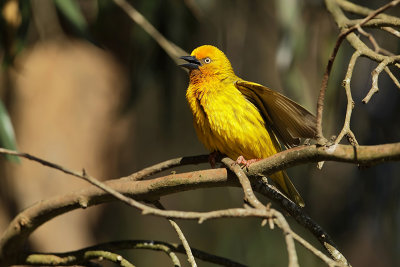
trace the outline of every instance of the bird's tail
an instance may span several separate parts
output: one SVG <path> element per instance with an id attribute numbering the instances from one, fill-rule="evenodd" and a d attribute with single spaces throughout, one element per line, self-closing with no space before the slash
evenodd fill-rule
<path id="1" fill-rule="evenodd" d="M 281 171 L 270 176 L 271 178 L 277 186 L 279 190 L 283 192 L 286 196 L 298 205 L 302 207 L 306 206 L 305 205 L 304 201 L 293 184 L 290 180 L 286 173 L 287 172 Z"/>

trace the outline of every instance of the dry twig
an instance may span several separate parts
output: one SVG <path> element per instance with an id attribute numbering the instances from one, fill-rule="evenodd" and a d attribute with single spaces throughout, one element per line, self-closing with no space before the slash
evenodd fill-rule
<path id="1" fill-rule="evenodd" d="M 248 176 L 268 175 L 282 169 L 307 161 L 332 160 L 350 162 L 361 164 L 370 164 L 387 160 L 400 160 L 400 143 L 386 145 L 372 146 L 360 146 L 356 154 L 351 146 L 336 145 L 335 149 L 315 146 L 306 146 L 294 148 L 279 153 L 269 158 L 253 164 L 249 167 Z M 45 201 L 22 212 L 11 222 L 9 227 L 4 234 L 0 243 L 0 261 L 13 259 L 30 233 L 43 223 L 60 214 L 70 210 L 109 201 L 106 194 L 92 188 L 86 192 L 81 190 L 75 194 L 68 194 L 65 199 L 58 197 L 53 200 Z M 198 171 L 190 174 L 176 174 L 151 180 L 133 182 L 129 177 L 122 178 L 126 183 L 119 181 L 106 182 L 103 186 L 108 187 L 107 192 L 117 191 L 144 199 L 149 200 L 165 194 L 201 187 L 200 180 L 204 180 L 203 186 L 209 186 L 211 181 L 217 186 L 222 182 L 225 186 L 235 184 L 233 179 L 228 177 L 225 169 Z M 263 219 L 278 218 L 274 210 L 248 208 L 242 209 L 231 209 L 207 212 L 186 212 L 170 210 L 166 211 L 152 208 L 142 204 L 145 208 L 141 209 L 144 214 L 151 214 L 169 218 L 194 219 L 200 222 L 211 219 L 227 217 L 257 217 Z M 74 173 L 59 166 L 42 160 L 27 154 L 1 149 L 0 153 L 21 156 L 61 170 L 68 173 Z M 338 261 L 343 257 L 334 245 L 329 244 L 326 239 L 316 236 L 326 247 L 331 256 Z M 293 214 L 293 217 L 301 222 L 304 218 L 298 214 Z M 309 224 L 307 228 L 314 232 L 309 227 L 315 228 L 315 225 Z M 224 175 L 217 180 L 217 175 Z M 194 173 L 199 173 L 196 179 Z M 308 225 L 304 221 L 301 225 Z M 293 212 L 289 208 L 287 212 Z M 283 202 L 288 201 L 284 198 Z"/>
<path id="2" fill-rule="evenodd" d="M 120 255 L 109 251 L 103 250 L 94 250 L 86 249 L 88 250 L 80 251 L 77 253 L 72 253 L 67 256 L 60 256 L 53 254 L 44 254 L 40 253 L 27 255 L 24 260 L 21 264 L 34 265 L 44 266 L 42 265 L 50 266 L 56 266 L 63 265 L 65 266 L 79 264 L 86 264 L 92 260 L 107 260 L 112 262 L 120 266 L 127 267 L 134 267 L 134 265 Z"/>
<path id="3" fill-rule="evenodd" d="M 347 1 L 335 0 L 326 0 L 325 2 L 328 10 L 333 16 L 341 31 L 338 37 L 335 45 L 328 62 L 324 75 L 317 104 L 317 131 L 318 143 L 322 145 L 326 143 L 326 140 L 323 135 L 322 128 L 322 119 L 325 94 L 331 70 L 338 51 L 344 39 L 347 39 L 353 47 L 363 55 L 380 62 L 377 68 L 373 74 L 373 78 L 376 80 L 367 96 L 362 102 L 367 103 L 372 95 L 377 91 L 377 77 L 386 66 L 400 60 L 400 56 L 393 56 L 389 57 L 381 55 L 378 53 L 371 50 L 361 42 L 359 38 L 352 33 L 356 30 L 359 29 L 373 19 L 388 9 L 397 5 L 400 1 L 400 0 L 392 1 L 377 9 L 371 12 L 367 11 L 368 15 L 363 19 L 354 24 L 355 23 L 349 23 L 350 19 L 347 19 L 340 8 L 339 4 L 349 6 Z M 352 12 L 357 12 L 359 9 L 350 4 Z M 353 25 L 350 28 L 349 25 Z"/>
<path id="4" fill-rule="evenodd" d="M 275 218 L 275 223 L 278 227 L 282 229 L 285 237 L 286 246 L 288 251 L 289 267 L 295 267 L 299 266 L 298 261 L 297 253 L 295 247 L 294 241 L 292 236 L 290 233 L 291 230 L 286 220 L 282 214 L 274 209 L 270 209 L 265 206 L 259 201 L 255 195 L 250 182 L 247 176 L 241 167 L 237 164 L 231 158 L 225 157 L 220 161 L 229 169 L 235 173 L 238 178 L 244 192 L 245 196 L 245 200 L 256 209 L 263 210 L 267 213 L 272 213 L 264 219 Z"/>
<path id="5" fill-rule="evenodd" d="M 249 168 L 248 176 L 256 177 L 262 175 L 268 175 L 282 169 L 306 162 L 314 162 L 324 160 L 331 160 L 356 163 L 357 164 L 372 164 L 390 160 L 400 160 L 400 143 L 375 146 L 359 146 L 356 154 L 352 146 L 336 145 L 334 149 L 314 146 L 305 146 L 293 148 L 279 153 L 269 158 L 253 164 Z M 92 188 L 42 202 L 38 205 L 34 205 L 20 213 L 10 224 L 8 228 L 4 233 L 0 243 L 0 261 L 11 260 L 15 258 L 28 236 L 38 227 L 45 222 L 58 215 L 77 208 L 83 208 L 111 200 L 98 190 Z M 224 169 L 198 171 L 190 174 L 176 174 L 156 179 L 137 182 L 132 182 L 129 177 L 118 180 L 106 182 L 107 186 L 124 194 L 132 195 L 139 199 L 145 199 L 150 200 L 165 194 L 213 185 L 218 186 L 227 186 L 235 184 L 235 180 L 228 176 Z M 194 219 L 200 222 L 209 219 L 227 217 L 245 217 L 250 216 L 264 218 L 269 218 L 270 214 L 264 210 L 248 209 L 232 209 L 202 213 L 174 211 L 164 211 L 152 208 L 144 205 L 143 213 L 172 218 Z M 30 155 L 0 148 L 0 153 L 20 156 L 37 161 L 48 166 L 59 169 L 58 165 L 45 162 Z M 299 216 L 299 213 L 293 213 L 293 217 L 313 233 L 316 226 L 305 221 L 303 216 Z M 321 237 L 321 232 L 317 231 L 316 236 L 324 246 L 328 241 Z M 290 209 L 286 210 L 290 213 L 294 211 Z M 282 203 L 288 200 L 281 199 Z M 111 189 L 106 192 L 113 192 Z M 61 168 L 63 172 L 66 168 Z"/>
<path id="6" fill-rule="evenodd" d="M 380 74 L 387 66 L 390 63 L 391 59 L 392 58 L 388 58 L 384 60 L 372 71 L 371 75 L 372 77 L 372 86 L 365 98 L 361 101 L 365 104 L 367 104 L 373 95 L 379 91 L 378 83 L 378 79 Z"/>
<path id="7" fill-rule="evenodd" d="M 345 89 L 347 98 L 347 106 L 345 118 L 343 127 L 341 131 L 335 140 L 335 144 L 337 144 L 341 141 L 344 136 L 350 133 L 350 123 L 352 111 L 354 108 L 354 101 L 352 97 L 351 90 L 351 85 L 350 85 L 353 72 L 357 59 L 360 57 L 361 53 L 360 51 L 356 51 L 353 55 L 348 65 L 347 74 L 346 72 L 345 78 L 343 81 L 343 85 Z"/>
<path id="8" fill-rule="evenodd" d="M 182 243 L 186 253 L 188 260 L 192 267 L 196 267 L 197 265 L 192 253 L 191 249 L 187 240 L 185 236 L 182 231 L 178 225 L 174 220 L 170 219 L 168 219 L 168 220 L 178 235 L 178 236 Z M 164 206 L 162 205 L 160 201 L 157 201 L 154 203 L 156 207 L 162 210 L 165 210 Z"/>
<path id="9" fill-rule="evenodd" d="M 164 252 L 171 260 L 173 265 L 179 267 L 181 266 L 179 259 L 175 253 L 186 253 L 185 248 L 180 244 L 151 240 L 123 240 L 119 241 L 116 241 L 104 243 L 74 251 L 59 253 L 31 253 L 23 256 L 18 264 L 33 264 L 32 259 L 37 259 L 36 263 L 44 264 L 52 266 L 57 265 L 75 265 L 84 263 L 84 259 L 83 256 L 86 251 L 103 250 L 116 251 L 136 249 L 142 249 L 160 251 Z M 234 267 L 245 267 L 245 265 L 238 263 L 226 258 L 221 257 L 196 249 L 192 248 L 193 255 L 197 258 L 201 260 L 223 266 Z"/>

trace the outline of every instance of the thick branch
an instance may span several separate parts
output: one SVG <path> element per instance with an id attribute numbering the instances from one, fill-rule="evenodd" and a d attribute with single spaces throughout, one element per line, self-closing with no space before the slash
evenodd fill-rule
<path id="1" fill-rule="evenodd" d="M 2 237 L 0 243 L 0 264 L 6 262 L 14 263 L 25 241 L 34 230 L 45 222 L 59 215 L 75 209 L 82 208 L 114 200 L 111 196 L 100 189 L 93 187 L 88 188 L 50 199 L 42 201 L 21 212 L 9 225 Z M 314 146 L 303 146 L 284 151 L 264 160 L 255 163 L 250 166 L 247 174 L 251 180 L 261 175 L 267 175 L 286 168 L 307 162 L 330 161 L 337 161 L 368 165 L 389 161 L 400 160 L 400 143 L 391 144 L 372 146 L 359 146 L 356 151 L 354 147 L 347 145 L 337 145 L 327 148 Z M 214 169 L 180 174 L 174 174 L 150 180 L 140 181 L 133 181 L 128 177 L 106 182 L 108 186 L 121 193 L 133 197 L 137 200 L 154 200 L 164 195 L 200 188 L 224 186 L 239 186 L 238 180 L 225 169 Z M 244 209 L 230 209 L 232 210 L 217 211 L 204 213 L 196 212 L 164 211 L 156 213 L 152 210 L 145 213 L 175 218 L 186 219 L 194 219 L 202 221 L 211 218 L 252 216 L 266 217 L 266 212 Z M 302 220 L 298 213 L 294 213 L 293 217 L 297 220 Z M 4 153 L 4 149 L 0 149 L 0 153 Z"/>
<path id="2" fill-rule="evenodd" d="M 362 165 L 372 165 L 388 161 L 396 161 L 400 160 L 400 143 L 391 143 L 393 144 L 388 144 L 372 146 L 359 146 L 356 150 L 353 146 L 347 145 L 335 145 L 328 147 L 318 147 L 314 145 L 310 146 L 299 146 L 276 154 L 260 161 L 252 164 L 249 169 L 249 176 L 263 173 L 265 176 L 271 174 L 279 170 L 288 168 L 302 163 L 306 163 L 324 161 L 332 161 L 352 163 Z"/>

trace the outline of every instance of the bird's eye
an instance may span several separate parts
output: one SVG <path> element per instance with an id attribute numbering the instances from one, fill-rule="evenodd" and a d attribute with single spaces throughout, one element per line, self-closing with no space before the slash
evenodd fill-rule
<path id="1" fill-rule="evenodd" d="M 211 62 L 211 59 L 207 57 L 207 58 L 204 59 L 204 61 L 207 65 L 208 64 Z"/>

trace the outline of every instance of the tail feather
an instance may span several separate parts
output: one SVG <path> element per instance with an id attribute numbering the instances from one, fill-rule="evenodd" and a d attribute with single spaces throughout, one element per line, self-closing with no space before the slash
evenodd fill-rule
<path id="1" fill-rule="evenodd" d="M 280 171 L 270 176 L 271 178 L 277 186 L 279 190 L 280 190 L 290 199 L 298 205 L 302 207 L 306 206 L 305 205 L 304 201 L 295 187 L 287 175 L 285 171 Z"/>

